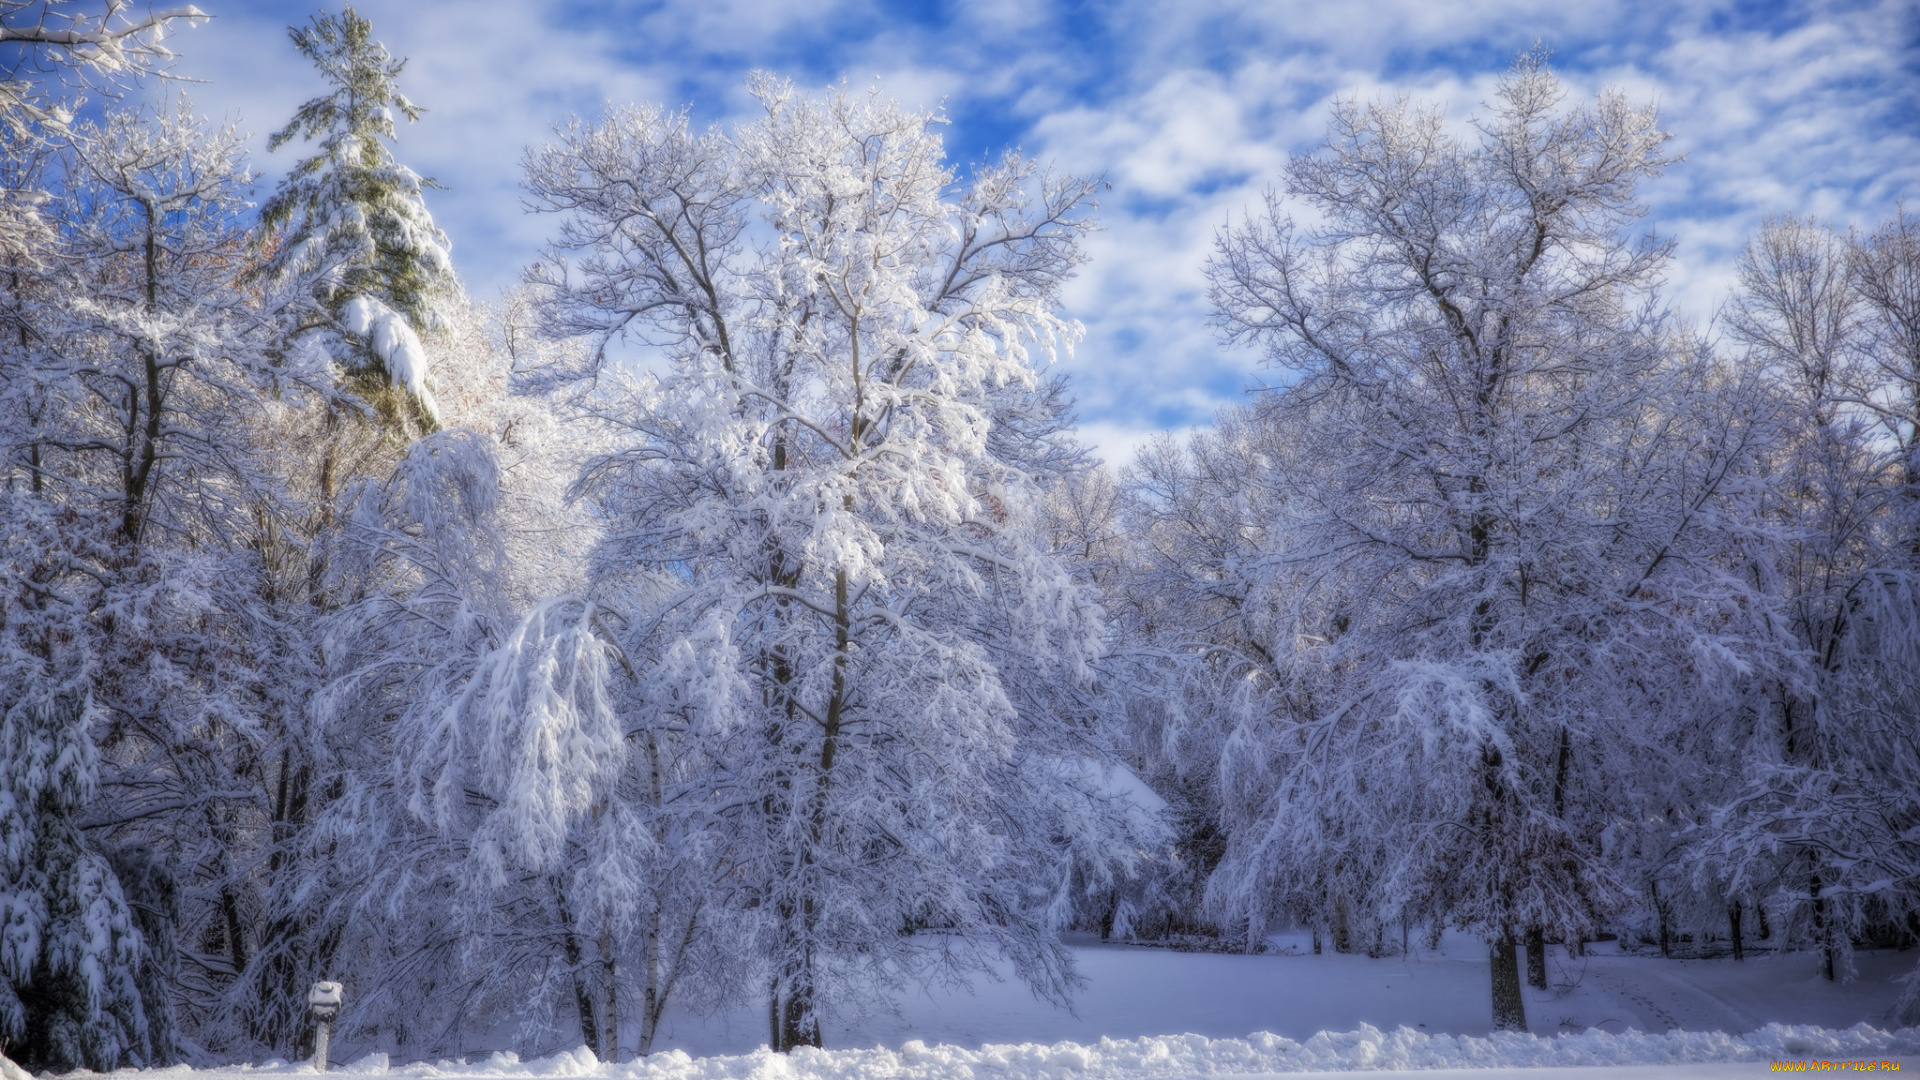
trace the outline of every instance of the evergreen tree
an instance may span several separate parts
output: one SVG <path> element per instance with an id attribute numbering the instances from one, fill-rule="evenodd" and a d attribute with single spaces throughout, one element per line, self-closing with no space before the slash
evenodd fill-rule
<path id="1" fill-rule="evenodd" d="M 146 1060 L 146 1020 L 135 978 L 146 951 L 112 869 L 78 828 L 78 816 L 95 792 L 99 759 L 91 731 L 99 715 L 90 686 L 96 675 L 98 629 L 87 617 L 88 601 L 97 597 L 90 578 L 71 569 L 88 561 L 88 536 L 38 492 L 15 490 L 0 496 L 0 530 L 4 528 L 10 557 L 0 562 L 0 926 L 0 1048 L 32 1068 L 114 1068 L 127 1055 Z"/>
<path id="2" fill-rule="evenodd" d="M 298 280 L 315 306 L 300 321 L 301 330 L 325 330 L 337 335 L 332 352 L 349 373 L 352 388 L 385 412 L 401 411 L 403 387 L 427 419 L 437 424 L 438 408 L 428 387 L 425 354 L 418 337 L 441 323 L 440 306 L 460 292 L 450 259 L 449 242 L 424 205 L 423 191 L 434 183 L 395 160 L 388 144 L 396 139 L 395 112 L 413 122 L 423 113 L 396 85 L 406 61 L 394 58 L 372 35 L 371 23 L 348 5 L 340 15 L 316 14 L 308 27 L 289 30 L 296 49 L 318 67 L 332 88 L 302 105 L 287 126 L 269 138 L 270 150 L 296 140 L 319 142 L 318 152 L 298 163 L 262 209 L 263 239 L 268 251 L 260 272 L 272 281 Z"/>

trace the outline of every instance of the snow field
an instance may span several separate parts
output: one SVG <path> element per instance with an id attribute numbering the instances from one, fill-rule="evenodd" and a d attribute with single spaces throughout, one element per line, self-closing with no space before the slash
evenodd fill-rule
<path id="1" fill-rule="evenodd" d="M 1297 955 L 1198 954 L 1129 945 L 1073 944 L 1076 972 L 1086 981 L 1075 994 L 1071 1013 L 1037 1000 L 1003 967 L 1003 981 L 976 979 L 971 989 L 936 987 L 906 991 L 867 1013 L 829 1019 L 824 1039 L 830 1048 L 901 1047 L 912 1041 L 970 1047 L 1005 1044 L 1086 1044 L 1160 1037 L 1174 1031 L 1230 1041 L 1266 1031 L 1304 1044 L 1324 1032 L 1407 1029 L 1420 1034 L 1483 1037 L 1491 1028 L 1485 945 L 1449 932 L 1435 951 L 1415 946 L 1411 958 L 1310 953 L 1310 939 L 1275 936 L 1269 943 Z M 1857 953 L 1857 977 L 1852 983 L 1827 983 L 1807 955 L 1754 955 L 1745 960 L 1673 960 L 1617 953 L 1611 944 L 1599 944 L 1584 958 L 1570 959 L 1558 947 L 1549 951 L 1549 989 L 1523 991 L 1532 1034 L 1545 1038 L 1586 1032 L 1751 1032 L 1770 1024 L 1842 1030 L 1864 1022 L 1881 1029 L 1897 1027 L 1888 1014 L 1901 989 L 1895 980 L 1912 969 L 1913 952 Z M 669 1009 L 656 1047 L 698 1055 L 744 1055 L 766 1040 L 764 1009 L 746 1008 L 702 1017 Z M 464 1043 L 470 1057 L 506 1044 Z"/>
<path id="2" fill-rule="evenodd" d="M 537 1056 L 472 1051 L 463 1059 L 392 1067 L 386 1054 L 360 1054 L 341 1074 L 434 1080 L 590 1077 L 623 1080 L 1161 1080 L 1417 1070 L 1436 1079 L 1495 1076 L 1502 1080 L 1650 1080 L 1672 1076 L 1731 1077 L 1771 1072 L 1770 1062 L 1900 1062 L 1920 1069 L 1920 1028 L 1890 1030 L 1884 1018 L 1912 954 L 1863 953 L 1854 983 L 1827 984 L 1808 955 L 1754 956 L 1743 963 L 1620 955 L 1604 944 L 1580 962 L 1555 951 L 1548 991 L 1526 990 L 1532 1034 L 1488 1033 L 1487 973 L 1478 944 L 1449 933 L 1437 950 L 1378 960 L 1356 955 L 1197 954 L 1119 945 L 1076 944 L 1076 965 L 1086 980 L 1071 1013 L 1036 1000 L 1015 980 L 910 992 L 874 1011 L 828 1024 L 828 1050 L 766 1051 L 764 1015 L 747 1008 L 712 1016 L 670 1015 L 662 1030 L 662 1053 L 609 1065 L 584 1048 Z M 272 1063 L 210 1070 L 160 1070 L 196 1080 L 310 1073 L 308 1064 Z M 1283 936 L 1271 940 L 1279 949 L 1301 944 Z"/>
<path id="3" fill-rule="evenodd" d="M 674 1049 L 616 1066 L 600 1062 L 585 1048 L 524 1062 L 511 1053 L 497 1053 L 477 1063 L 449 1061 L 390 1069 L 386 1055 L 373 1054 L 336 1071 L 349 1076 L 378 1075 L 432 1080 L 464 1078 L 602 1077 L 613 1080 L 1133 1080 L 1418 1070 L 1577 1070 L 1542 1074 L 1573 1079 L 1620 1076 L 1700 1075 L 1703 1067 L 1718 1075 L 1749 1075 L 1776 1061 L 1879 1062 L 1920 1059 L 1920 1028 L 1889 1032 L 1864 1024 L 1842 1030 L 1774 1024 L 1745 1035 L 1689 1032 L 1608 1034 L 1597 1030 L 1552 1038 L 1503 1033 L 1488 1037 L 1431 1035 L 1406 1028 L 1384 1031 L 1369 1025 L 1344 1033 L 1323 1032 L 1303 1041 L 1263 1032 L 1243 1040 L 1187 1035 L 1056 1043 L 993 1044 L 973 1049 L 911 1041 L 896 1049 L 797 1050 L 787 1056 L 762 1049 L 749 1054 L 695 1057 Z M 256 1076 L 310 1072 L 310 1065 L 274 1063 L 218 1070 L 158 1069 L 154 1074 Z"/>

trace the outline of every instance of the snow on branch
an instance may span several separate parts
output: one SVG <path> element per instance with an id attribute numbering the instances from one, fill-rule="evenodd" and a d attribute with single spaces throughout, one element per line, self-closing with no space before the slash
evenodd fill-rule
<path id="1" fill-rule="evenodd" d="M 441 420 L 439 406 L 428 386 L 429 370 L 427 355 L 419 337 L 404 317 L 379 300 L 368 296 L 358 296 L 347 303 L 342 314 L 343 324 L 349 332 L 366 339 L 368 346 L 383 365 L 393 386 L 406 389 L 437 424 Z"/>

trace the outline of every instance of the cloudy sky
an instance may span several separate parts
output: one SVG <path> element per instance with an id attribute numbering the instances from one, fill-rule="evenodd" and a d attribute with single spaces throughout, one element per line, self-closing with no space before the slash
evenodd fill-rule
<path id="1" fill-rule="evenodd" d="M 1778 4 L 1740 0 L 1267 0 L 907 0 L 364 0 L 356 5 L 395 54 L 411 58 L 403 86 L 429 113 L 401 136 L 400 159 L 447 185 L 430 200 L 471 291 L 486 298 L 516 279 L 552 222 L 523 213 L 517 183 L 520 151 L 571 114 L 596 115 L 606 102 L 660 101 L 722 124 L 746 115 L 745 74 L 761 67 L 808 85 L 875 80 L 906 104 L 945 107 L 950 157 L 977 162 L 1013 145 L 1066 171 L 1107 177 L 1092 261 L 1067 295 L 1088 336 L 1066 367 L 1075 384 L 1084 434 L 1118 464 L 1151 432 L 1192 428 L 1266 378 L 1252 354 L 1222 348 L 1207 323 L 1201 267 L 1216 230 L 1276 182 L 1287 155 L 1314 149 L 1334 97 L 1411 95 L 1471 117 L 1516 53 L 1543 39 L 1576 94 L 1610 84 L 1657 102 L 1685 160 L 1649 189 L 1648 227 L 1679 241 L 1669 286 L 1680 309 L 1705 320 L 1725 295 L 1742 238 L 1767 214 L 1811 213 L 1843 225 L 1876 223 L 1904 197 L 1920 207 L 1920 6 L 1909 0 Z M 215 18 L 172 39 L 199 108 L 257 133 L 256 166 L 270 181 L 297 153 L 265 154 L 263 138 L 321 85 L 287 41 L 286 28 L 317 9 L 283 0 L 193 0 Z"/>

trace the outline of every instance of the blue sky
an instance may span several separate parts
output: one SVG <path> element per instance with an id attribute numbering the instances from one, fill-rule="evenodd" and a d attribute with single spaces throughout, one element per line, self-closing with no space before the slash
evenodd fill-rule
<path id="1" fill-rule="evenodd" d="M 1088 336 L 1064 368 L 1074 381 L 1085 436 L 1117 464 L 1154 431 L 1190 429 L 1272 374 L 1252 354 L 1223 349 L 1208 326 L 1201 266 L 1216 230 L 1276 182 L 1288 154 L 1312 150 L 1334 97 L 1411 95 L 1471 116 L 1515 53 L 1543 38 L 1576 94 L 1610 84 L 1658 102 L 1685 161 L 1647 189 L 1650 227 L 1679 241 L 1668 287 L 1681 310 L 1704 321 L 1725 297 L 1743 238 L 1766 216 L 1790 211 L 1870 227 L 1903 197 L 1920 207 L 1920 7 L 1907 0 L 1789 4 L 1678 0 L 1668 2 L 1491 0 L 1189 0 L 1185 2 L 774 0 L 366 0 L 356 5 L 395 54 L 411 57 L 404 88 L 430 112 L 401 136 L 400 158 L 448 186 L 430 200 L 472 292 L 485 299 L 516 278 L 552 222 L 522 213 L 517 185 L 520 150 L 572 114 L 595 115 L 606 101 L 656 100 L 722 123 L 746 115 L 745 74 L 764 67 L 807 85 L 875 80 L 907 104 L 946 107 L 950 156 L 977 161 L 1014 145 L 1066 171 L 1107 177 L 1093 257 L 1067 295 Z M 174 36 L 178 74 L 206 81 L 191 92 L 203 112 L 237 118 L 257 136 L 256 166 L 270 182 L 297 152 L 264 153 L 264 137 L 320 86 L 285 36 L 316 7 L 277 0 L 194 0 L 215 19 Z"/>

